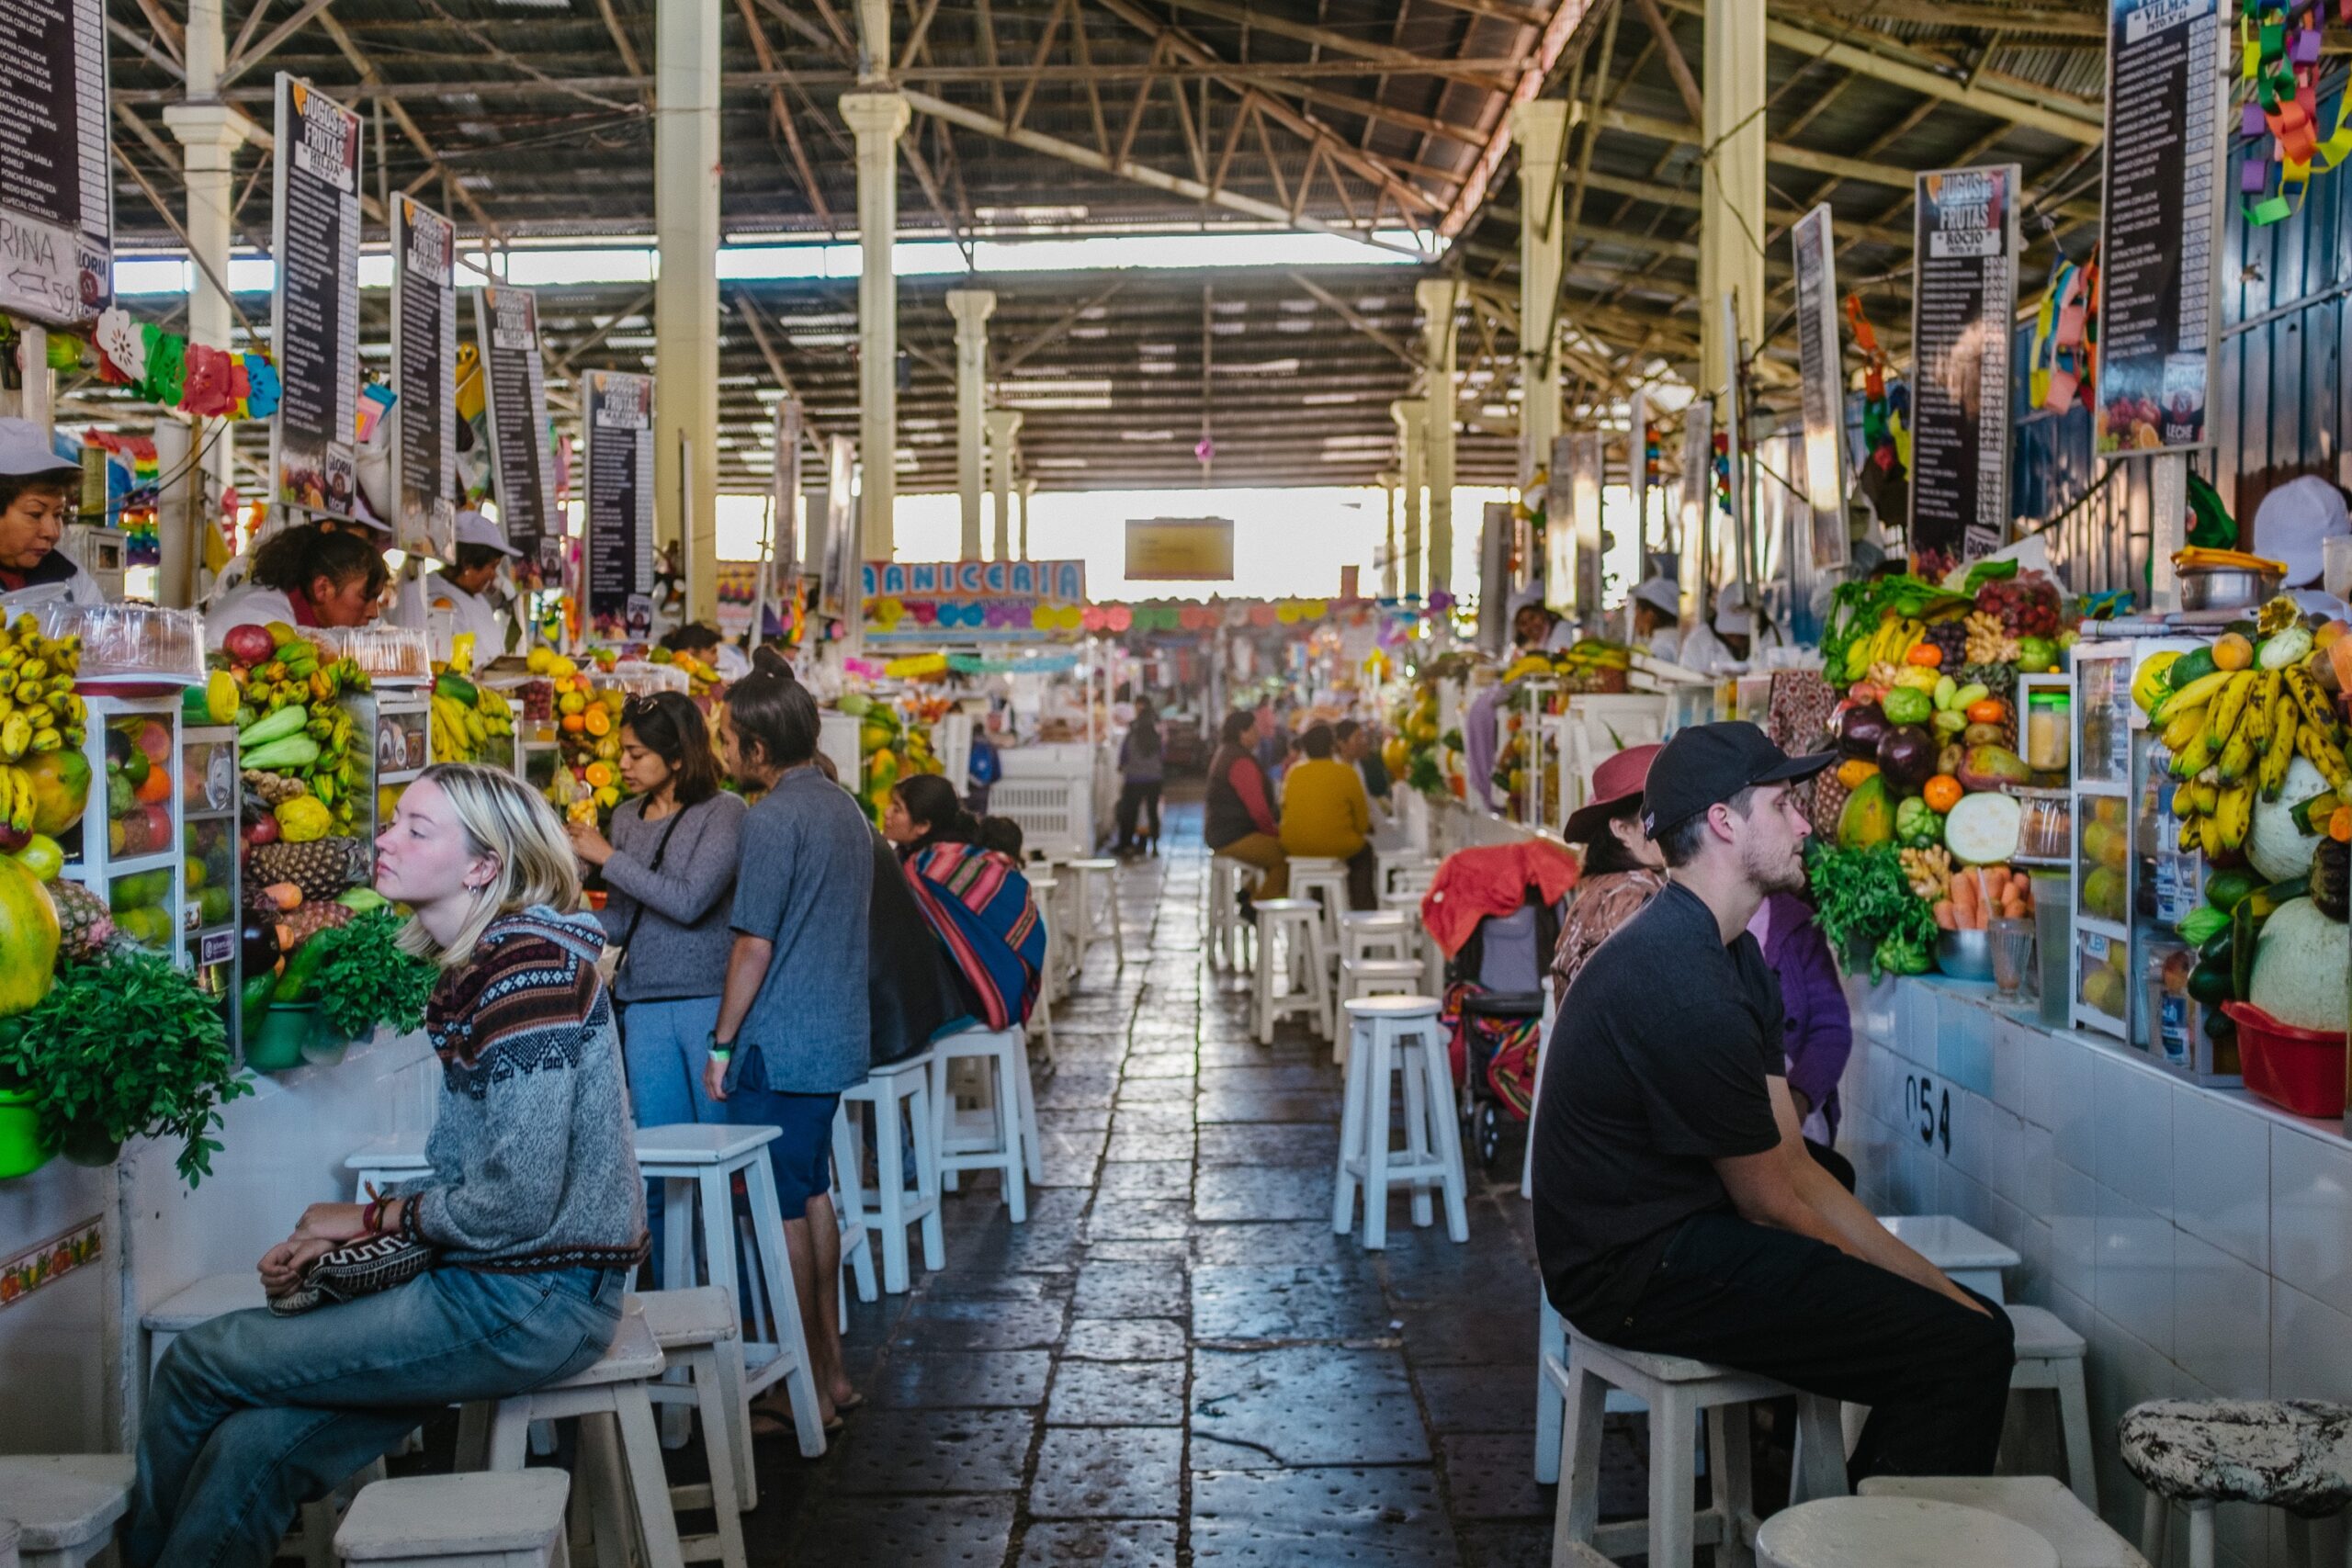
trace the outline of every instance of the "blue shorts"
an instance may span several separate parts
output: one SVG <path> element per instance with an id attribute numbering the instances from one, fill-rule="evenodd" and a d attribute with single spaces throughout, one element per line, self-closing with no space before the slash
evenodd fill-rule
<path id="1" fill-rule="evenodd" d="M 809 1199 L 829 1193 L 831 1131 L 840 1094 L 784 1093 L 739 1084 L 724 1104 L 730 1124 L 777 1127 L 781 1134 L 767 1145 L 782 1217 L 787 1221 L 804 1217 Z"/>

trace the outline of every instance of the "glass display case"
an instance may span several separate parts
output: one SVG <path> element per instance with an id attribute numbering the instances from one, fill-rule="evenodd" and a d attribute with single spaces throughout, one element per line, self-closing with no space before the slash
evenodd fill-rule
<path id="1" fill-rule="evenodd" d="M 390 818 L 401 791 L 431 762 L 431 703 L 427 690 L 380 685 L 373 691 L 346 694 L 342 701 L 353 718 L 359 739 L 352 753 L 364 771 L 356 793 L 362 805 L 352 832 L 370 846 Z"/>
<path id="2" fill-rule="evenodd" d="M 2203 897 L 2203 855 L 2179 848 L 2170 757 L 2132 696 L 2133 679 L 2147 658 L 2207 646 L 2202 638 L 2154 637 L 2087 639 L 2074 649 L 2070 867 L 2073 897 L 2072 1018 L 2075 1025 L 2112 1035 L 2168 1069 L 2200 1083 L 2232 1088 L 2240 1083 L 2234 1041 L 2217 1041 L 2186 987 L 2197 956 L 2175 928 Z"/>
<path id="3" fill-rule="evenodd" d="M 187 926 L 188 903 L 183 870 L 187 784 L 180 735 L 181 699 L 176 686 L 167 697 L 89 696 L 83 756 L 89 771 L 89 802 L 80 823 L 62 843 L 67 859 L 62 876 L 84 884 L 107 900 L 118 932 L 140 943 L 188 959 L 179 938 Z"/>
<path id="4" fill-rule="evenodd" d="M 204 989 L 220 1002 L 232 1041 L 242 1039 L 240 974 L 242 898 L 240 854 L 242 789 L 237 760 L 237 734 L 232 725 L 187 728 L 181 737 L 184 931 L 184 959 Z"/>

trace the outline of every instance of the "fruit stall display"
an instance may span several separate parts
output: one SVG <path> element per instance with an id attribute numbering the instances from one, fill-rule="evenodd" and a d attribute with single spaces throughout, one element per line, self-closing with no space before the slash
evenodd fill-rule
<path id="1" fill-rule="evenodd" d="M 653 664 L 670 666 L 685 673 L 688 679 L 687 694 L 698 701 L 713 700 L 723 694 L 724 682 L 715 668 L 692 655 L 657 647 L 646 655 L 647 661 Z"/>
<path id="2" fill-rule="evenodd" d="M 80 818 L 91 774 L 81 753 L 86 738 L 86 704 L 75 688 L 81 650 L 77 633 L 53 638 L 45 635 L 32 615 L 19 615 L 13 624 L 0 626 L 0 852 L 13 856 L 42 883 L 54 882 L 65 862 L 61 838 Z"/>
<path id="3" fill-rule="evenodd" d="M 475 680 L 473 636 L 469 633 L 456 636 L 450 660 L 433 663 L 431 747 L 433 762 L 480 763 L 510 772 L 516 766 L 517 746 L 514 707 L 503 692 Z"/>
<path id="4" fill-rule="evenodd" d="M 1917 974 L 1934 967 L 1942 933 L 1985 930 L 1994 919 L 2030 917 L 2030 880 L 2010 863 L 2019 855 L 2023 808 L 2012 792 L 2037 783 L 2064 783 L 2064 775 L 2037 776 L 2019 751 L 2019 677 L 2055 670 L 2074 643 L 2056 584 L 2043 573 L 2021 571 L 2015 561 L 1984 561 L 1957 570 L 1939 583 L 1906 575 L 1845 584 L 1835 592 L 1823 638 L 1826 674 L 1844 693 L 1834 712 L 1830 739 L 1841 761 L 1816 782 L 1813 798 L 1815 891 L 1825 903 L 1825 928 L 1850 967 Z"/>
<path id="5" fill-rule="evenodd" d="M 892 787 L 904 776 L 944 772 L 933 744 L 931 729 L 954 705 L 944 700 L 922 698 L 910 693 L 894 698 L 852 692 L 844 694 L 835 705 L 840 712 L 859 721 L 860 799 L 878 826 L 888 807 Z"/>
<path id="6" fill-rule="evenodd" d="M 2346 929 L 2347 841 L 2352 841 L 2352 771 L 2347 771 L 2342 697 L 2352 668 L 2345 623 L 2307 621 L 2293 600 L 2278 597 L 2207 638 L 2144 643 L 2105 663 L 2104 692 L 2127 682 L 2128 703 L 2109 702 L 2106 714 L 2138 734 L 2130 793 L 2094 798 L 2080 846 L 2078 998 L 2083 1010 L 2176 1069 L 2211 1083 L 2245 1076 L 2249 1088 L 2264 1088 L 2241 1040 L 2243 1023 L 2267 1038 L 2278 1028 L 2344 1033 L 2352 936 Z M 2112 742 L 2100 766 L 2112 773 Z M 2110 938 L 2100 953 L 2088 939 Z"/>
<path id="7" fill-rule="evenodd" d="M 204 688 L 190 688 L 183 712 L 181 788 L 185 961 L 200 988 L 219 1005 L 232 1041 L 241 1037 L 238 976 L 243 908 L 239 887 L 243 846 L 237 734 L 233 723 L 234 705 L 216 721 Z"/>
<path id="8" fill-rule="evenodd" d="M 88 786 L 96 810 L 85 812 L 75 832 L 65 839 L 62 877 L 80 883 L 102 903 L 115 935 L 153 950 L 174 952 L 187 922 L 190 897 L 184 867 L 184 764 L 178 731 L 181 705 L 177 697 L 96 698 L 88 699 L 88 733 L 82 756 L 83 767 L 70 773 Z"/>

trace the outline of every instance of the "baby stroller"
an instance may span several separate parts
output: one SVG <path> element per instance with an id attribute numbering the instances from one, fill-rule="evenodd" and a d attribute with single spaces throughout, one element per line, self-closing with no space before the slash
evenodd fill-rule
<path id="1" fill-rule="evenodd" d="M 1544 866 L 1545 874 L 1522 877 L 1520 906 L 1508 913 L 1483 915 L 1445 964 L 1445 1000 L 1440 1021 L 1452 1030 L 1451 1052 L 1465 1151 L 1490 1173 L 1508 1168 L 1520 1158 L 1533 1099 L 1548 969 L 1564 918 L 1566 890 L 1575 878 L 1572 861 L 1564 875 Z M 1449 861 L 1447 870 L 1466 856 L 1516 854 L 1515 848 L 1464 851 Z M 1501 867 L 1506 874 L 1517 874 L 1517 867 Z M 1442 869 L 1439 887 L 1449 879 Z"/>

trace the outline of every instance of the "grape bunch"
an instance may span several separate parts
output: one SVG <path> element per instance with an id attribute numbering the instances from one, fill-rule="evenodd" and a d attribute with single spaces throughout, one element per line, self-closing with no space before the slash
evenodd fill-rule
<path id="1" fill-rule="evenodd" d="M 2011 579 L 1986 582 L 1979 590 L 1976 601 L 1979 612 L 1996 615 L 2009 637 L 2056 637 L 2060 628 L 2060 598 L 2056 586 L 2047 575 L 2030 571 Z"/>
<path id="2" fill-rule="evenodd" d="M 1956 670 L 1962 662 L 1967 638 L 1966 626 L 1962 619 L 1956 617 L 1927 625 L 1924 640 L 1939 648 L 1942 655 L 1939 667 L 1947 671 Z"/>

